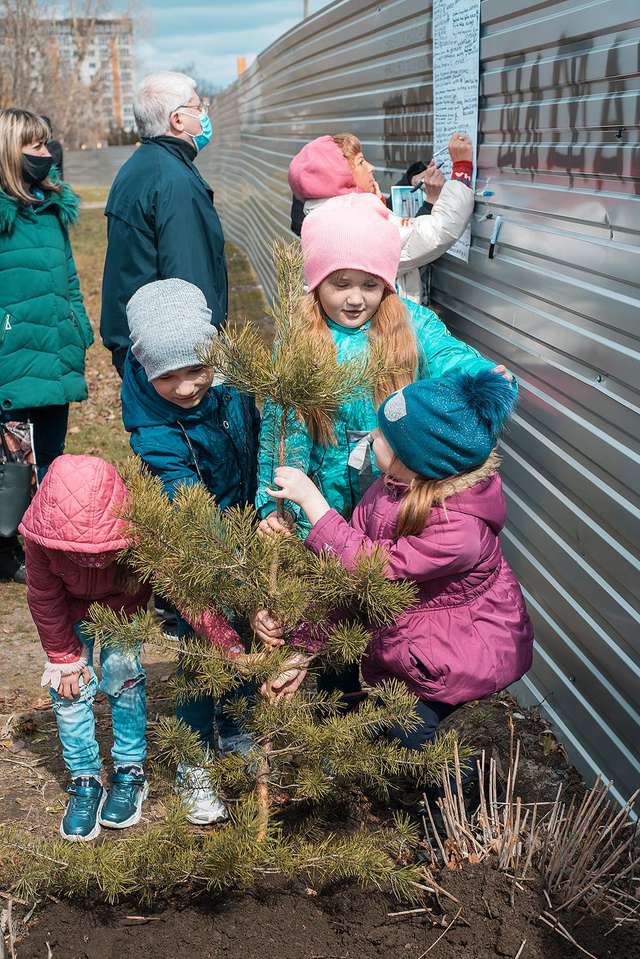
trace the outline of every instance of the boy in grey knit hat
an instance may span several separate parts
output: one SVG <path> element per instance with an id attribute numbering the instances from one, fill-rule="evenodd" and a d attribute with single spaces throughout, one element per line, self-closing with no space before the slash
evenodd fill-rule
<path id="1" fill-rule="evenodd" d="M 196 405 L 212 383 L 212 374 L 202 364 L 196 349 L 218 333 L 211 323 L 212 313 L 201 290 L 185 280 L 175 278 L 152 282 L 140 288 L 129 301 L 126 309 L 133 355 L 143 367 L 147 377 L 158 393 L 166 399 L 184 408 Z"/>
<path id="2" fill-rule="evenodd" d="M 125 361 L 121 395 L 123 419 L 133 450 L 161 480 L 166 494 L 172 499 L 179 485 L 203 483 L 221 509 L 252 503 L 255 495 L 259 417 L 253 398 L 226 384 L 212 381 L 212 371 L 202 365 L 196 348 L 216 334 L 202 290 L 181 279 L 168 279 L 147 284 L 137 291 L 126 306 L 132 344 Z M 227 817 L 224 805 L 212 791 L 206 770 L 182 765 L 178 772 L 177 788 L 184 801 L 189 820 L 202 826 Z M 210 698 L 180 701 L 176 716 L 198 734 L 205 749 L 214 749 L 214 701 Z M 178 636 L 193 635 L 186 621 L 178 619 Z M 237 728 L 224 730 L 229 739 L 239 734 Z"/>

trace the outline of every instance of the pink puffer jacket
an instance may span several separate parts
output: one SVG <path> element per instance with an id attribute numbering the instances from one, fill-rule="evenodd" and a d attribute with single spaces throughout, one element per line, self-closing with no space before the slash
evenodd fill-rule
<path id="1" fill-rule="evenodd" d="M 82 647 L 73 629 L 74 625 L 85 618 L 90 604 L 98 602 L 131 615 L 147 606 L 151 590 L 146 584 L 133 594 L 125 591 L 114 561 L 117 552 L 128 546 L 124 522 L 115 514 L 125 501 L 127 490 L 115 467 L 96 456 L 66 454 L 57 458 L 50 467 L 19 528 L 25 542 L 28 603 L 44 649 L 51 663 L 64 664 L 77 662 L 81 658 Z M 222 616 L 208 611 L 193 626 L 218 645 L 236 646 L 240 638 Z"/>
<path id="2" fill-rule="evenodd" d="M 492 457 L 481 469 L 447 482 L 444 504 L 433 508 L 429 522 L 422 534 L 393 538 L 404 487 L 388 484 L 381 478 L 371 486 L 354 512 L 350 525 L 332 509 L 312 529 L 305 544 L 315 552 L 333 551 L 349 569 L 360 550 L 370 550 L 374 543 L 385 547 L 389 555 L 387 575 L 390 579 L 412 579 L 419 585 L 419 603 L 400 617 L 394 625 L 376 631 L 361 665 L 364 677 L 372 685 L 393 677 L 401 679 L 418 697 L 456 705 L 493 694 L 519 679 L 531 666 L 533 630 L 517 580 L 503 556 L 498 536 L 506 520 L 506 506 L 497 469 L 497 458 Z"/>

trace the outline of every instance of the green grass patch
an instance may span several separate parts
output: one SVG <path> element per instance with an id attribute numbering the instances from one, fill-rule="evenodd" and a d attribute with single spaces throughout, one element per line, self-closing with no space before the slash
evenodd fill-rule
<path id="1" fill-rule="evenodd" d="M 129 454 L 128 436 L 122 426 L 120 407 L 120 380 L 111 363 L 111 354 L 102 345 L 99 333 L 102 279 L 106 245 L 106 230 L 107 222 L 102 209 L 81 209 L 79 222 L 72 232 L 71 238 L 86 308 L 94 330 L 96 341 L 87 354 L 86 373 L 90 398 L 84 403 L 72 404 L 66 451 L 73 454 L 88 453 L 102 457 L 117 464 L 123 462 Z M 238 247 L 228 244 L 226 249 L 229 274 L 229 321 L 235 325 L 252 319 L 268 330 L 270 321 L 265 319 L 266 305 L 262 291 L 246 256 Z M 102 187 L 80 187 L 77 191 L 85 202 L 95 202 L 105 199 L 108 191 Z"/>

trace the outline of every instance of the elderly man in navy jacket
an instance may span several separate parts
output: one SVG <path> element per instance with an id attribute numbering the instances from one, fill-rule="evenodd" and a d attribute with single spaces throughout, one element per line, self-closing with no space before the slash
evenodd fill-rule
<path id="1" fill-rule="evenodd" d="M 194 164 L 195 157 L 209 142 L 212 130 L 206 108 L 198 94 L 192 79 L 180 73 L 164 72 L 146 76 L 135 93 L 134 112 L 142 143 L 120 170 L 111 188 L 105 211 L 108 221 L 108 243 L 104 272 L 100 331 L 105 346 L 112 352 L 113 362 L 121 376 L 129 341 L 126 304 L 140 287 L 156 280 L 178 278 L 188 281 L 204 292 L 215 327 L 223 326 L 227 312 L 227 276 L 222 227 L 213 203 L 213 192 Z"/>

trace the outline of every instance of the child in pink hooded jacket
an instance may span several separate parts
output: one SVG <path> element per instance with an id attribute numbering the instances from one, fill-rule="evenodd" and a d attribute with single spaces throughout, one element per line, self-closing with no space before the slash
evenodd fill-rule
<path id="1" fill-rule="evenodd" d="M 311 479 L 297 469 L 282 467 L 276 471 L 274 497 L 295 501 L 305 512 L 312 528 L 305 545 L 315 552 L 332 551 L 349 569 L 360 552 L 380 545 L 388 552 L 387 578 L 413 580 L 418 588 L 418 602 L 392 625 L 377 630 L 362 661 L 362 674 L 371 685 L 397 677 L 417 696 L 422 728 L 409 734 L 398 731 L 395 737 L 414 749 L 434 738 L 439 722 L 464 702 L 489 696 L 516 681 L 531 667 L 533 631 L 517 580 L 502 553 L 499 536 L 506 520 L 506 507 L 494 449 L 501 426 L 515 404 L 517 388 L 496 372 L 484 370 L 475 375 L 464 373 L 415 382 L 388 397 L 380 406 L 373 445 L 376 462 L 383 474 L 367 491 L 348 522 L 330 507 Z M 290 670 L 271 686 L 275 694 L 291 694 L 304 678 L 305 669 Z M 277 644 L 282 632 L 274 622 L 268 630 L 257 619 L 257 632 L 266 644 Z"/>
<path id="2" fill-rule="evenodd" d="M 96 456 L 64 454 L 53 461 L 18 530 L 24 537 L 28 603 L 47 658 L 41 685 L 49 687 L 65 762 L 71 778 L 70 797 L 60 828 L 62 837 L 72 841 L 88 841 L 99 835 L 101 825 L 120 829 L 138 823 L 148 788 L 143 769 L 146 752 L 146 717 L 145 674 L 138 656 L 104 644 L 100 650 L 101 682 L 93 669 L 93 642 L 80 628 L 91 603 L 98 602 L 131 616 L 147 606 L 151 588 L 133 583 L 115 558 L 128 545 L 124 522 L 116 515 L 126 500 L 127 490 L 115 467 Z M 107 694 L 112 714 L 114 772 L 109 793 L 102 785 L 100 755 L 95 733 L 93 704 L 98 688 Z M 220 615 L 206 612 L 194 626 L 213 642 L 235 652 L 242 650 L 238 635 Z"/>

